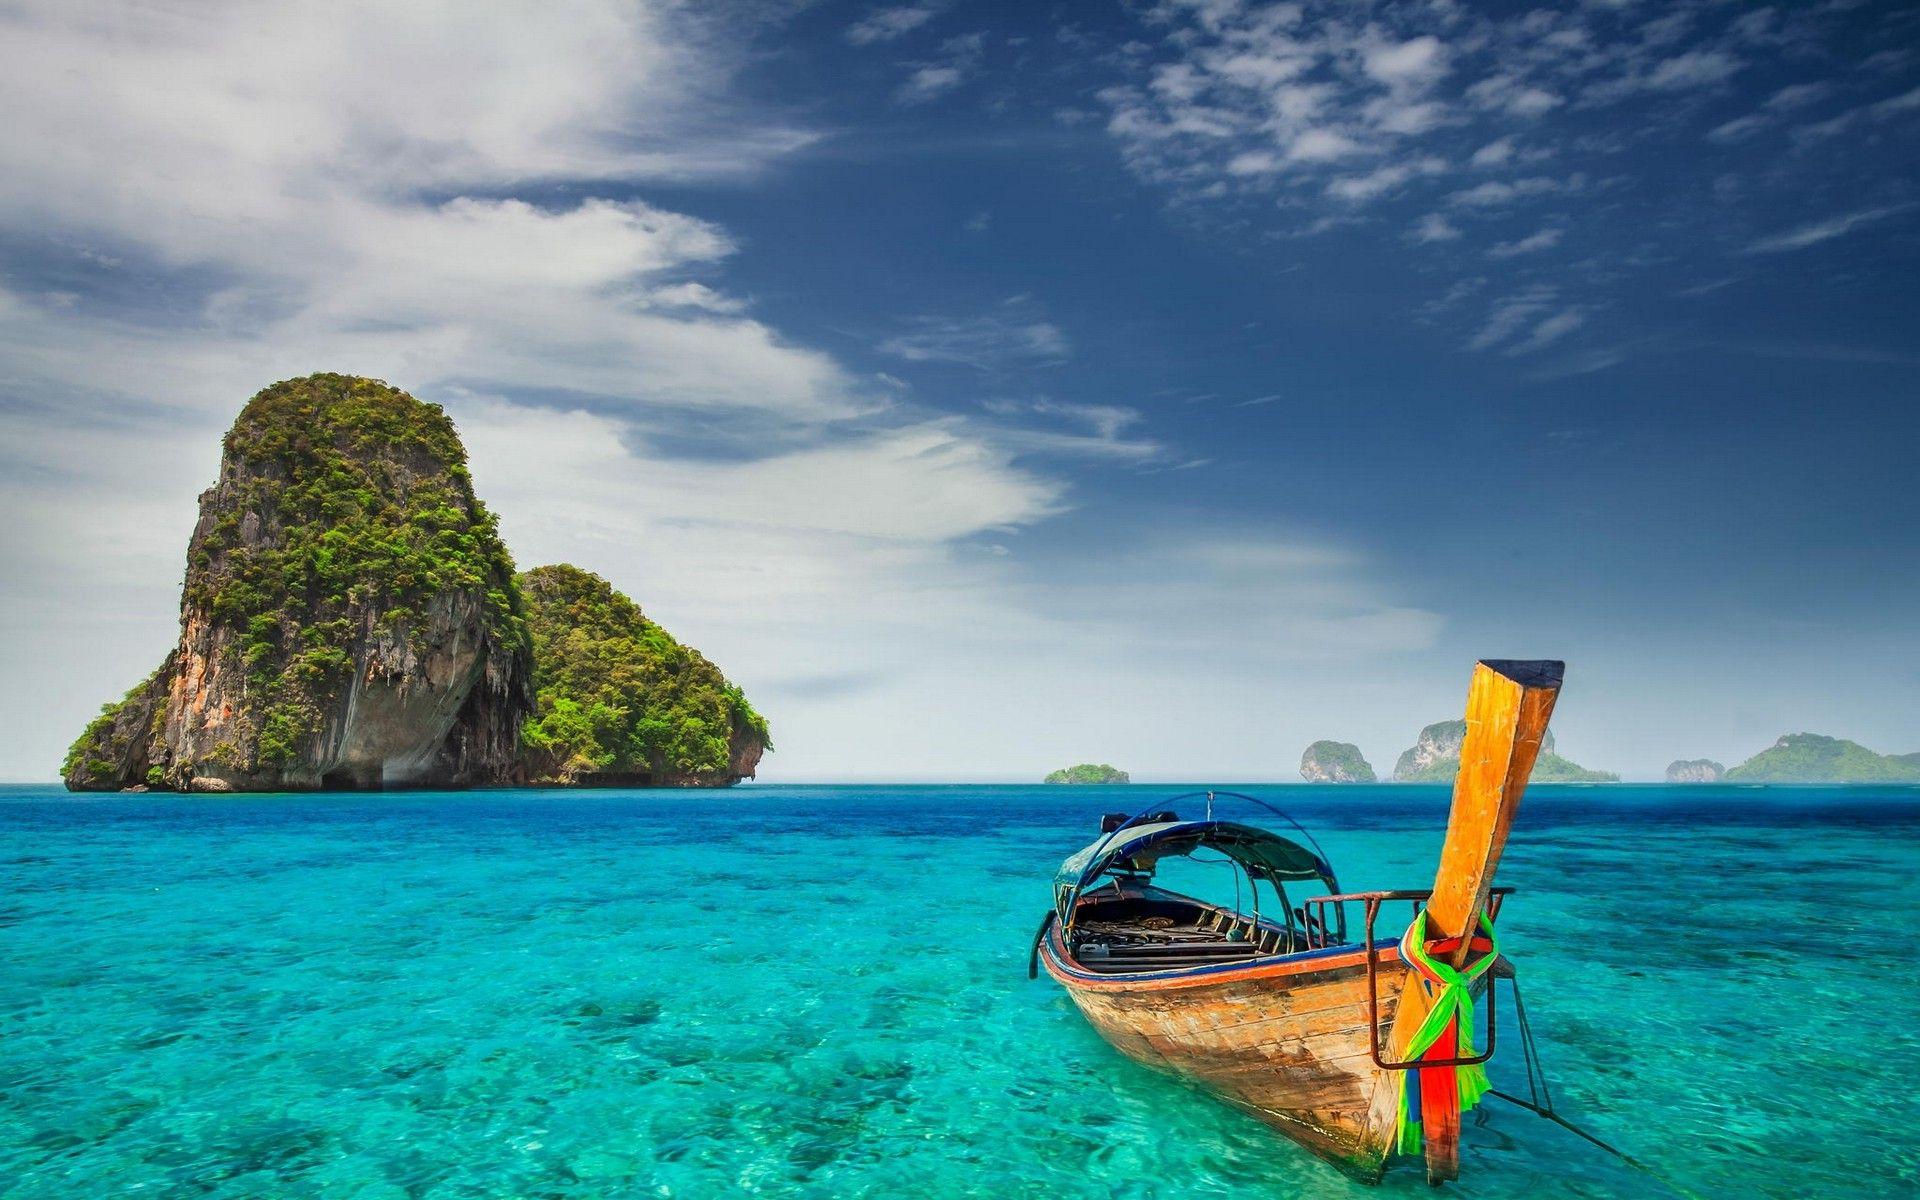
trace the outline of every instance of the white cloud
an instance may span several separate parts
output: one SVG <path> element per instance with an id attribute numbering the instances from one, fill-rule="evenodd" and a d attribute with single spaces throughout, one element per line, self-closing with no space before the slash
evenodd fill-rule
<path id="1" fill-rule="evenodd" d="M 942 58 L 938 61 L 919 64 L 893 94 L 896 103 L 911 106 L 927 103 L 951 92 L 967 81 L 977 71 L 986 43 L 985 35 L 977 32 L 949 38 L 940 47 Z"/>
<path id="2" fill-rule="evenodd" d="M 1506 341 L 1544 313 L 1557 297 L 1557 289 L 1537 285 L 1494 301 L 1480 328 L 1469 342 L 1469 347 L 1478 350 L 1489 349 Z"/>
<path id="3" fill-rule="evenodd" d="M 1567 189 L 1568 185 L 1549 177 L 1530 177 L 1511 181 L 1492 180 L 1449 194 L 1446 199 L 1451 205 L 1473 208 L 1501 206 L 1522 198 L 1550 194 Z"/>
<path id="4" fill-rule="evenodd" d="M 1893 205 L 1854 211 L 1756 240 L 1746 247 L 1746 253 L 1763 254 L 1801 250 L 1848 234 L 1860 226 L 1879 221 L 1909 210 L 1912 205 Z"/>
<path id="5" fill-rule="evenodd" d="M 1774 92 L 1765 103 L 1765 107 L 1774 111 L 1792 111 L 1817 102 L 1832 94 L 1834 87 L 1829 82 L 1820 81 L 1785 86 Z"/>
<path id="6" fill-rule="evenodd" d="M 1486 168 L 1502 166 L 1506 164 L 1513 158 L 1515 151 L 1515 140 L 1509 136 L 1487 143 L 1475 151 L 1470 160 L 1470 164 L 1475 167 Z"/>
<path id="7" fill-rule="evenodd" d="M 1194 725 L 1167 713 L 1208 714 L 1202 752 L 1219 771 L 1244 752 L 1256 772 L 1260 753 L 1238 751 L 1217 703 L 1188 704 L 1165 676 L 1163 654 L 1207 673 L 1210 687 L 1256 688 L 1275 677 L 1337 680 L 1353 657 L 1424 649 L 1438 636 L 1439 616 L 1386 599 L 1354 553 L 1271 533 L 1148 527 L 1078 539 L 1036 568 L 1015 530 L 1058 513 L 1066 502 L 1059 485 L 1023 467 L 995 432 L 942 421 L 887 432 L 821 453 L 801 452 L 743 464 L 680 461 L 633 442 L 617 426 L 591 414 L 539 412 L 475 396 L 455 409 L 473 453 L 475 479 L 502 514 L 503 531 L 524 561 L 589 562 L 644 602 L 649 613 L 741 677 L 774 722 L 781 751 L 766 764 L 769 778 L 843 778 L 850 774 L 979 776 L 983 763 L 1044 771 L 1072 740 L 1126 738 L 1134 763 L 1191 764 Z M 1040 402 L 999 406 L 1019 418 L 1036 411 L 1118 440 L 1139 423 L 1130 409 Z M 1158 664 L 1115 648 L 1159 646 Z M 1168 576 L 1192 581 L 1197 592 L 1165 587 Z M 563 493 L 551 485 L 560 475 L 579 482 Z"/>
<path id="8" fill-rule="evenodd" d="M 1530 354 L 1543 349 L 1584 325 L 1586 321 L 1585 311 L 1577 307 L 1568 307 L 1536 323 L 1526 338 L 1510 346 L 1506 352 L 1510 355 Z"/>
<path id="9" fill-rule="evenodd" d="M 1743 141 L 1765 130 L 1773 124 L 1773 119 L 1764 114 L 1754 113 L 1730 120 L 1715 127 L 1708 132 L 1707 137 L 1711 140 L 1723 143 L 1734 143 Z"/>
<path id="10" fill-rule="evenodd" d="M 1645 78 L 1644 86 L 1654 90 L 1674 90 L 1706 86 L 1723 82 L 1739 70 L 1742 64 L 1737 58 L 1723 51 L 1713 50 L 1695 50 L 1671 57 L 1655 65 Z"/>
<path id="11" fill-rule="evenodd" d="M 950 64 L 928 64 L 914 70 L 896 91 L 895 96 L 900 103 L 914 105 L 929 102 L 957 88 L 966 79 L 966 73 L 961 67 Z"/>
<path id="12" fill-rule="evenodd" d="M 601 394 L 658 404 L 753 409 L 788 420 L 854 414 L 870 403 L 829 358 L 797 346 L 678 276 L 731 255 L 732 241 L 712 224 L 635 201 L 573 200 L 550 206 L 461 192 L 559 178 L 649 179 L 759 170 L 776 147 L 804 144 L 804 133 L 770 138 L 748 113 L 717 129 L 723 68 L 689 53 L 659 14 L 622 5 L 584 8 L 567 22 L 520 21 L 504 6 L 484 20 L 453 4 L 387 12 L 279 8 L 241 21 L 140 10 L 103 25 L 59 4 L 15 16 L 6 32 L 22 53 L 0 82 L 9 110 L 45 118 L 9 122 L 0 137 L 0 222 L 107 244 L 147 270 L 222 281 L 194 300 L 219 341 L 332 348 L 339 361 L 390 362 L 404 343 L 404 374 L 419 387 L 448 376 Z M 73 105 L 51 110 L 37 101 L 80 73 L 100 77 Z M 415 199 L 422 187 L 454 196 L 441 202 Z"/>
<path id="13" fill-rule="evenodd" d="M 745 302 L 725 295 L 702 283 L 690 281 L 656 288 L 647 297 L 649 303 L 656 307 L 701 309 L 709 312 L 731 314 L 743 311 L 746 306 Z"/>
<path id="14" fill-rule="evenodd" d="M 1597 291 L 1622 288 L 1624 277 L 1697 248 L 1703 241 L 1681 198 L 1709 194 L 1727 217 L 1814 166 L 1813 146 L 1836 143 L 1817 169 L 1832 169 L 1844 154 L 1852 175 L 1880 178 L 1880 194 L 1897 197 L 1898 154 L 1836 141 L 1920 114 L 1920 88 L 1869 100 L 1816 123 L 1804 120 L 1844 94 L 1887 85 L 1915 60 L 1905 51 L 1873 53 L 1850 75 L 1845 65 L 1867 50 L 1842 36 L 1844 5 L 1755 8 L 1703 3 L 1654 6 L 1630 0 L 1510 7 L 1467 6 L 1450 0 L 1390 0 L 1364 5 L 1318 0 L 1273 4 L 1218 0 L 1170 0 L 1145 7 L 1133 39 L 1112 46 L 1105 59 L 1123 78 L 1097 93 L 1110 110 L 1108 129 L 1133 173 L 1167 191 L 1182 215 L 1239 238 L 1249 232 L 1275 240 L 1372 223 L 1387 213 L 1414 245 L 1460 244 L 1502 261 L 1547 251 L 1570 225 L 1568 208 L 1632 241 L 1633 254 L 1568 260 L 1563 268 Z M 1790 122 L 1798 157 L 1734 175 L 1723 162 L 1732 152 L 1690 156 L 1658 153 L 1677 136 L 1731 148 Z M 1541 345 L 1570 337 L 1590 313 L 1535 313 Z M 1529 237 L 1493 237 L 1495 214 L 1540 231 Z M 1768 81 L 1730 113 L 1724 101 Z M 1625 227 L 1633 207 L 1648 208 L 1648 220 Z"/>
<path id="15" fill-rule="evenodd" d="M 1293 138 L 1286 150 L 1286 159 L 1295 162 L 1330 162 L 1356 153 L 1361 147 L 1354 139 L 1337 131 L 1325 129 L 1307 129 Z"/>
<path id="16" fill-rule="evenodd" d="M 1803 147 L 1837 138 L 1855 129 L 1864 121 L 1886 122 L 1920 109 L 1920 86 L 1906 92 L 1874 102 L 1853 107 L 1822 121 L 1805 124 L 1794 129 L 1791 134 L 1796 143 Z"/>
<path id="17" fill-rule="evenodd" d="M 1522 118 L 1537 118 L 1561 106 L 1565 101 L 1560 95 L 1506 73 L 1497 73 L 1477 82 L 1467 89 L 1467 98 L 1483 109 L 1501 110 L 1509 115 Z"/>
<path id="18" fill-rule="evenodd" d="M 1365 73 L 1377 82 L 1396 88 L 1429 86 L 1447 72 L 1447 57 L 1444 44 L 1434 35 L 1425 35 L 1404 41 L 1377 43 L 1365 47 L 1360 51 Z"/>
<path id="19" fill-rule="evenodd" d="M 1487 251 L 1493 258 L 1509 258 L 1538 252 L 1558 245 L 1564 233 L 1561 228 L 1546 228 L 1526 237 L 1507 242 L 1498 243 Z"/>
<path id="20" fill-rule="evenodd" d="M 1411 162 L 1384 165 L 1364 175 L 1335 178 L 1327 186 L 1328 194 L 1347 200 L 1368 201 L 1395 190 L 1416 177 L 1441 173 L 1446 169 L 1445 161 L 1434 156 Z"/>
<path id="21" fill-rule="evenodd" d="M 916 4 L 876 9 L 867 16 L 847 28 L 844 35 L 849 42 L 860 45 L 892 41 L 925 25 L 937 15 L 943 5 L 931 4 Z"/>
<path id="22" fill-rule="evenodd" d="M 1920 110 L 1920 86 L 1903 93 L 1874 103 L 1868 107 L 1869 113 L 1878 118 L 1885 118 L 1913 111 Z"/>
<path id="23" fill-rule="evenodd" d="M 1040 316 L 1031 302 L 1020 296 L 987 313 L 964 317 L 926 315 L 910 319 L 908 331 L 885 338 L 876 348 L 882 353 L 908 361 L 959 364 L 990 371 L 1006 366 L 1064 359 L 1072 352 L 1069 339 L 1058 326 Z"/>

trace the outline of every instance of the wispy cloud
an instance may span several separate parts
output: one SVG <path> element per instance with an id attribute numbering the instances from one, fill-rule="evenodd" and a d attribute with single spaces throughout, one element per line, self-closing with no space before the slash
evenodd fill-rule
<path id="1" fill-rule="evenodd" d="M 1766 254 L 1802 250 L 1845 235 L 1861 226 L 1886 219 L 1911 209 L 1913 205 L 1894 205 L 1854 211 L 1756 240 L 1746 247 L 1746 254 Z"/>
<path id="2" fill-rule="evenodd" d="M 941 47 L 941 59 L 918 64 L 896 90 L 894 96 L 897 103 L 910 106 L 928 103 L 957 89 L 969 79 L 978 68 L 985 46 L 985 36 L 977 32 L 948 39 Z"/>
<path id="3" fill-rule="evenodd" d="M 1537 176 L 1510 180 L 1491 180 L 1450 194 L 1445 198 L 1449 204 L 1459 207 L 1483 208 L 1506 205 L 1518 200 L 1552 194 L 1576 188 L 1579 181 L 1567 182 L 1548 177 Z"/>
<path id="4" fill-rule="evenodd" d="M 847 28 L 844 34 L 846 40 L 856 45 L 890 42 L 918 29 L 930 22 L 944 8 L 943 4 L 926 3 L 879 8 Z"/>
<path id="5" fill-rule="evenodd" d="M 883 339 L 875 348 L 881 353 L 910 362 L 958 364 L 989 372 L 1014 365 L 1064 360 L 1072 351 L 1066 333 L 1044 316 L 1029 298 L 1021 296 L 1009 299 L 989 312 L 966 316 L 923 315 L 910 319 L 908 330 Z"/>
<path id="6" fill-rule="evenodd" d="M 1556 228 L 1546 228 L 1528 236 L 1513 241 L 1498 243 L 1489 249 L 1488 254 L 1495 258 L 1509 258 L 1538 252 L 1557 246 L 1563 235 L 1563 230 Z"/>
<path id="7" fill-rule="evenodd" d="M 1167 191 L 1181 215 L 1231 231 L 1262 230 L 1269 238 L 1337 236 L 1364 218 L 1394 221 L 1408 242 L 1448 257 L 1466 250 L 1542 270 L 1570 223 L 1567 206 L 1581 204 L 1580 224 L 1618 225 L 1628 210 L 1653 218 L 1613 230 L 1638 246 L 1633 255 L 1590 256 L 1554 264 L 1589 290 L 1617 289 L 1627 275 L 1712 243 L 1801 169 L 1819 170 L 1812 159 L 1769 163 L 1767 175 L 1740 173 L 1710 155 L 1655 154 L 1653 147 L 1696 138 L 1727 150 L 1789 129 L 1801 147 L 1885 127 L 1920 112 L 1920 88 L 1871 97 L 1912 65 L 1913 56 L 1882 50 L 1862 72 L 1850 72 L 1846 5 L 1748 8 L 1704 3 L 1653 5 L 1626 0 L 1511 9 L 1409 0 L 1359 6 L 1327 0 L 1282 4 L 1181 2 L 1144 7 L 1141 36 L 1109 52 L 1122 78 L 1097 93 L 1108 110 L 1107 130 L 1135 175 Z M 1585 315 L 1558 309 L 1533 316 L 1543 329 L 1514 330 L 1501 344 L 1549 344 L 1575 336 Z M 1721 220 L 1714 231 L 1671 217 L 1681 206 L 1656 197 L 1714 194 Z M 1897 156 L 1851 148 L 1854 162 L 1891 188 Z M 1822 226 L 1756 242 L 1755 252 L 1814 245 L 1828 230 Z M 1826 110 L 1844 97 L 1869 96 L 1835 115 Z M 1597 206 L 1587 200 L 1630 196 L 1634 201 Z M 1537 231 L 1524 237 L 1510 232 L 1520 220 Z"/>
<path id="8" fill-rule="evenodd" d="M 1419 218 L 1407 234 L 1411 241 L 1430 243 L 1456 240 L 1462 236 L 1460 229 L 1454 225 L 1445 217 L 1437 213 L 1428 213 Z"/>
<path id="9" fill-rule="evenodd" d="M 1587 310 L 1583 305 L 1561 303 L 1558 288 L 1548 285 L 1535 285 L 1497 299 L 1492 303 L 1483 322 L 1468 343 L 1472 350 L 1498 349 L 1507 357 L 1519 357 L 1536 353 L 1554 344 L 1583 326 L 1587 319 Z"/>
<path id="10" fill-rule="evenodd" d="M 949 64 L 929 64 L 916 68 L 896 91 L 895 96 L 900 103 L 910 105 L 927 103 L 957 88 L 965 80 L 965 72 L 960 66 Z"/>
<path id="11" fill-rule="evenodd" d="M 1510 355 L 1532 354 L 1550 346 L 1586 323 L 1586 312 L 1578 307 L 1569 307 L 1556 312 L 1535 324 L 1525 338 L 1511 345 L 1506 352 Z"/>

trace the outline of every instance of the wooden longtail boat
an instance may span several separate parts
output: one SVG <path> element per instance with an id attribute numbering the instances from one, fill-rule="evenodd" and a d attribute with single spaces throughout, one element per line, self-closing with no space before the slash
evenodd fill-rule
<path id="1" fill-rule="evenodd" d="M 1366 1182 L 1377 1181 L 1395 1153 L 1423 1152 L 1431 1183 L 1456 1178 L 1462 1112 L 1484 1091 L 1493 1005 L 1485 1004 L 1487 1053 L 1475 1053 L 1473 1002 L 1503 970 L 1491 924 L 1507 891 L 1491 883 L 1559 690 L 1564 664 L 1550 661 L 1483 661 L 1475 668 L 1466 706 L 1467 730 L 1436 879 L 1431 890 L 1341 894 L 1331 866 L 1308 834 L 1306 846 L 1252 825 L 1211 819 L 1216 792 L 1173 798 L 1187 804 L 1206 797 L 1207 819 L 1182 821 L 1173 810 L 1107 817 L 1098 840 L 1065 861 L 1054 883 L 1055 905 L 1036 938 L 1035 959 L 1109 1043 L 1140 1062 L 1184 1076 Z M 1251 883 L 1253 907 L 1244 913 L 1158 887 L 1151 881 L 1158 861 L 1204 849 L 1231 859 Z M 1373 928 L 1384 904 L 1410 901 L 1415 918 L 1397 940 L 1376 941 Z M 1285 885 L 1318 884 L 1328 893 L 1290 907 Z M 1349 936 L 1348 906 L 1360 910 L 1360 937 Z M 1258 895 L 1263 882 L 1275 896 L 1263 915 Z"/>

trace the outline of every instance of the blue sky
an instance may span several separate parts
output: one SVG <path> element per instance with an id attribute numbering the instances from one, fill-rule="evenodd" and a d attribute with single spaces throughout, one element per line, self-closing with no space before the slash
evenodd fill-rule
<path id="1" fill-rule="evenodd" d="M 567 559 L 603 572 L 748 687 L 777 727 L 769 778 L 1021 778 L 1081 758 L 1118 762 L 1144 778 L 1288 778 L 1308 740 L 1353 739 L 1382 767 L 1428 722 L 1454 715 L 1474 656 L 1556 655 L 1571 661 L 1559 742 L 1578 761 L 1651 778 L 1673 757 L 1745 758 L 1785 731 L 1829 731 L 1893 753 L 1920 749 L 1920 505 L 1914 494 L 1920 15 L 1894 4 L 1619 3 L 1578 4 L 730 4 L 406 9 L 16 6 L 1 22 L 9 129 L 0 135 L 0 492 L 5 499 L 0 775 L 47 778 L 76 729 L 165 654 L 196 492 L 213 481 L 219 434 L 253 390 L 310 369 L 372 373 L 450 408 L 521 564 Z"/>

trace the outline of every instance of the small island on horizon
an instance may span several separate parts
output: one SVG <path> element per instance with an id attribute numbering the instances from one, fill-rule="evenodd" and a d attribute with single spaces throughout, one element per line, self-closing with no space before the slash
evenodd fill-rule
<path id="1" fill-rule="evenodd" d="M 204 493 L 188 550 L 178 643 L 158 669 L 92 722 L 70 749 L 61 772 L 69 790 L 293 791 L 492 786 L 725 786 L 753 776 L 770 740 L 767 723 L 717 667 L 643 615 L 639 607 L 596 574 L 562 563 L 517 574 L 492 515 L 474 493 L 461 440 L 443 410 L 377 380 L 318 373 L 274 384 L 249 401 L 226 436 L 217 484 Z"/>
<path id="2" fill-rule="evenodd" d="M 1059 769 L 1048 774 L 1041 782 L 1048 784 L 1085 785 L 1112 784 L 1130 784 L 1130 774 L 1109 764 L 1081 763 L 1071 767 Z"/>
<path id="3" fill-rule="evenodd" d="M 1708 758 L 1675 760 L 1663 772 L 1667 784 L 1720 783 L 1825 784 L 1874 783 L 1920 783 L 1920 753 L 1882 755 L 1847 739 L 1808 733 L 1782 735 L 1773 745 L 1730 769 Z M 1438 722 L 1423 729 L 1415 746 L 1401 754 L 1387 783 L 1450 783 L 1458 771 L 1465 721 Z M 1300 777 L 1312 783 L 1375 783 L 1374 770 L 1355 744 L 1322 739 L 1307 746 L 1300 764 Z M 1531 777 L 1534 783 L 1620 783 L 1620 775 L 1583 767 L 1555 753 L 1553 735 L 1548 731 Z"/>
<path id="4" fill-rule="evenodd" d="M 1309 745 L 1303 753 L 1299 769 L 1300 774 L 1307 782 L 1346 783 L 1372 783 L 1378 781 L 1374 769 L 1355 744 L 1321 739 Z"/>

